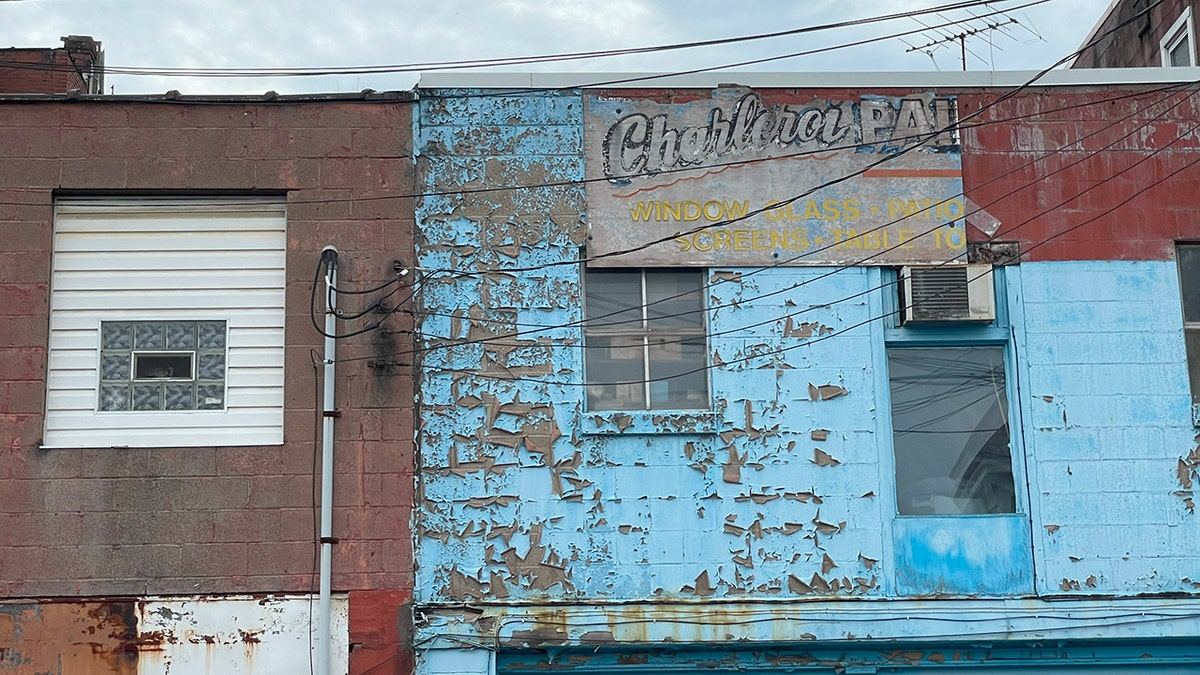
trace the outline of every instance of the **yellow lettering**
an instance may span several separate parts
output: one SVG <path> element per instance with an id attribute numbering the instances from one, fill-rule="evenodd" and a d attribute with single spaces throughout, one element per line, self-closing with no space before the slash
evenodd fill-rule
<path id="1" fill-rule="evenodd" d="M 856 220 L 860 217 L 859 204 L 858 200 L 854 199 L 848 199 L 843 201 L 842 205 L 845 219 L 848 220 Z"/>
<path id="2" fill-rule="evenodd" d="M 745 217 L 749 211 L 749 200 L 742 200 L 744 201 L 724 202 L 725 214 L 726 217 L 732 219 Z"/>
<path id="3" fill-rule="evenodd" d="M 726 218 L 724 209 L 721 203 L 715 200 L 706 202 L 703 207 L 704 217 L 711 222 L 720 221 Z"/>
<path id="4" fill-rule="evenodd" d="M 654 209 L 654 204 L 641 201 L 635 203 L 630 212 L 632 220 L 636 222 L 641 221 L 649 221 L 653 215 Z"/>
<path id="5" fill-rule="evenodd" d="M 785 218 L 786 216 L 783 208 L 770 208 L 780 202 L 773 200 L 771 200 L 766 203 L 767 210 L 765 211 L 765 215 L 768 221 L 776 222 Z"/>
<path id="6" fill-rule="evenodd" d="M 740 251 L 750 250 L 751 246 L 750 239 L 751 232 L 748 230 L 740 229 L 733 231 L 733 249 Z"/>
<path id="7" fill-rule="evenodd" d="M 808 242 L 806 232 L 805 230 L 792 230 L 790 235 L 791 249 L 799 251 L 804 250 L 808 247 Z"/>
<path id="8" fill-rule="evenodd" d="M 805 209 L 804 218 L 809 219 L 822 219 L 822 216 L 815 200 L 809 200 Z"/>
<path id="9" fill-rule="evenodd" d="M 826 217 L 830 219 L 837 219 L 841 218 L 841 213 L 838 201 L 833 199 L 827 199 L 822 202 L 822 208 Z"/>
<path id="10" fill-rule="evenodd" d="M 771 231 L 758 229 L 753 231 L 753 237 L 752 248 L 755 250 L 769 250 L 770 248 L 768 235 L 774 233 Z"/>
<path id="11" fill-rule="evenodd" d="M 726 230 L 718 230 L 713 233 L 713 250 L 720 250 L 723 248 L 728 249 L 730 246 L 730 233 Z"/>

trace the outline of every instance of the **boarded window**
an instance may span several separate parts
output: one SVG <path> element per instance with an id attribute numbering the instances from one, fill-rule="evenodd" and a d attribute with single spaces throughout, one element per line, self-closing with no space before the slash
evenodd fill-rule
<path id="1" fill-rule="evenodd" d="M 44 444 L 49 447 L 149 447 L 277 444 L 283 441 L 285 205 L 275 200 L 244 198 L 224 200 L 163 199 L 124 200 L 98 199 L 60 199 L 55 212 L 48 378 Z"/>

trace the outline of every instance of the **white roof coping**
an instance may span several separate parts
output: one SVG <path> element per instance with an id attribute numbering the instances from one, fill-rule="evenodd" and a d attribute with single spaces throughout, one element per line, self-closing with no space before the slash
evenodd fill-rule
<path id="1" fill-rule="evenodd" d="M 1058 69 L 1050 71 L 1034 81 L 1038 71 L 824 72 L 761 72 L 717 71 L 691 74 L 582 72 L 578 73 L 525 73 L 454 71 L 421 74 L 417 89 L 460 88 L 465 89 L 515 89 L 636 88 L 698 88 L 709 89 L 728 84 L 757 88 L 959 88 L 1018 87 L 1032 82 L 1031 86 L 1090 86 L 1200 82 L 1200 67 L 1147 67 L 1120 69 Z"/>

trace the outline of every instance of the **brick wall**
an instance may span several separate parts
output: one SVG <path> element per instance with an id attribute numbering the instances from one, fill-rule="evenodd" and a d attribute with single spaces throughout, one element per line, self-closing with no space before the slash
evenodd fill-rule
<path id="1" fill-rule="evenodd" d="M 1195 18 L 1196 6 L 1194 0 L 1167 0 L 1161 3 L 1138 2 L 1134 0 L 1124 0 L 1115 6 L 1096 29 L 1092 40 L 1094 44 L 1084 47 L 1074 62 L 1071 68 L 1111 68 L 1150 67 L 1162 65 L 1159 43 L 1185 8 L 1191 6 Z M 1138 16 L 1148 6 L 1152 7 L 1148 13 Z"/>
<path id="2" fill-rule="evenodd" d="M 0 597 L 306 592 L 314 586 L 313 504 L 314 392 L 319 385 L 310 356 L 323 345 L 308 316 L 310 290 L 321 248 L 332 244 L 341 250 L 340 285 L 349 289 L 372 287 L 391 278 L 393 259 L 411 261 L 411 203 L 388 196 L 411 192 L 410 111 L 407 101 L 258 104 L 142 103 L 112 100 L 84 102 L 0 102 L 0 366 L 0 512 Z M 106 194 L 286 194 L 288 199 L 285 440 L 282 446 L 125 449 L 40 449 L 46 366 L 47 317 L 54 196 L 60 192 Z M 412 392 L 410 372 L 403 367 L 372 368 L 369 360 L 400 360 L 410 347 L 407 313 L 389 316 L 385 329 L 339 342 L 338 396 L 334 525 L 333 586 L 336 591 L 385 591 L 407 597 L 412 585 L 409 522 L 412 499 Z M 366 606 L 351 610 L 351 637 L 380 631 L 367 594 Z M 342 304 L 350 312 L 379 295 L 343 296 Z M 404 287 L 386 300 L 388 309 L 406 301 L 410 292 Z M 380 318 L 373 314 L 342 325 L 348 331 Z M 388 595 L 393 621 L 400 603 Z"/>
<path id="3" fill-rule="evenodd" d="M 74 54 L 75 62 L 74 66 L 66 50 L 61 49 L 0 49 L 0 94 L 40 93 L 44 94 L 65 93 L 72 90 L 88 91 L 88 85 L 76 69 L 76 64 L 86 75 L 92 58 L 84 53 Z"/>

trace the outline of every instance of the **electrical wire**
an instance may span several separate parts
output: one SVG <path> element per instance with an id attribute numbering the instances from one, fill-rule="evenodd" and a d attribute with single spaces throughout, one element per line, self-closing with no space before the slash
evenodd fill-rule
<path id="1" fill-rule="evenodd" d="M 473 369 L 446 368 L 434 366 L 428 369 L 441 372 L 460 373 L 488 379 L 510 380 L 559 386 L 577 386 L 582 387 L 599 385 L 642 384 L 650 382 L 679 378 L 735 363 L 751 361 L 759 356 L 750 355 L 720 363 L 712 363 L 668 377 L 614 382 L 572 382 L 525 377 L 507 377 L 497 374 L 483 373 Z M 1076 194 L 1003 232 L 1007 234 L 1075 200 L 1092 189 L 1132 170 L 1144 162 L 1200 129 L 1199 122 L 1172 141 L 1146 155 L 1140 160 Z M 771 355 L 776 355 L 821 342 L 894 315 L 896 311 L 874 316 L 844 328 L 815 337 L 809 338 L 800 343 L 775 350 Z M 1123 201 L 1080 223 L 1057 233 L 1021 251 L 1022 258 L 1027 253 L 1115 211 L 1142 194 L 1142 190 L 1134 192 Z M 1164 179 L 1176 175 L 1200 162 L 1200 154 L 1196 158 L 1167 175 Z M 966 284 L 975 280 L 978 276 L 967 280 Z M 1156 180 L 1152 185 L 1159 184 L 1162 180 Z M 992 240 L 1002 233 L 997 231 Z"/>
<path id="2" fill-rule="evenodd" d="M 315 76 L 405 73 L 424 71 L 457 70 L 491 67 L 504 67 L 656 53 L 741 43 L 783 37 L 789 37 L 843 28 L 873 24 L 956 10 L 967 10 L 980 7 L 990 9 L 996 0 L 964 0 L 957 2 L 915 10 L 750 35 L 629 48 L 523 56 L 423 62 L 404 64 L 358 66 L 219 68 L 163 67 L 105 65 L 105 74 L 139 76 L 216 78 L 310 77 Z M 17 67 L 40 70 L 71 70 L 56 64 L 32 64 L 0 60 L 0 67 Z M 1013 11 L 1045 3 L 1051 0 L 1038 0 L 1007 9 Z M 965 19 L 950 22 L 955 25 L 971 20 Z M 981 15 L 991 16 L 1002 11 Z"/>
<path id="3" fill-rule="evenodd" d="M 534 327 L 530 330 L 520 331 L 497 338 L 480 338 L 472 340 L 456 341 L 447 344 L 412 350 L 415 353 L 427 352 L 438 348 L 448 348 L 479 343 L 502 344 L 501 340 L 515 337 L 522 334 L 537 333 L 585 325 L 590 322 L 615 316 L 623 312 L 613 312 L 608 314 L 550 326 L 527 324 Z M 738 302 L 755 301 L 791 291 L 845 270 L 859 266 L 864 261 L 860 260 L 838 266 L 816 277 L 804 280 L 776 290 L 746 298 L 740 298 Z M 839 244 L 832 244 L 771 265 L 758 268 L 741 275 L 741 279 L 797 260 L 802 257 L 834 247 Z M 718 336 L 768 324 L 787 318 L 795 318 L 799 313 L 794 313 L 779 317 L 774 317 L 749 325 L 711 333 L 710 336 Z M 981 183 L 979 188 L 1050 157 L 1052 153 L 1032 160 L 1021 166 Z M 1068 164 L 1064 164 L 1057 169 L 1041 176 L 1040 180 L 1044 180 L 1060 172 L 1065 171 L 1091 159 L 1094 154 Z M 1135 111 L 1128 117 L 1119 119 L 1106 126 L 1078 139 L 1081 143 L 1091 137 L 1102 133 L 1142 111 Z M 718 311 L 721 306 L 710 306 L 703 309 L 662 315 L 660 318 L 679 317 L 701 312 L 710 313 Z M 970 212 L 975 213 L 999 201 L 1026 189 L 1030 185 L 1022 185 L 994 199 L 985 206 Z M 1109 149 L 1138 133 L 1141 129 L 1134 129 L 1111 142 L 1099 150 Z M 866 231 L 865 234 L 897 224 L 912 216 L 907 215 Z M 729 283 L 724 279 L 719 278 L 705 284 L 697 293 L 703 293 L 722 283 Z M 928 229 L 916 233 L 913 239 L 919 239 L 943 227 L 940 223 Z M 643 309 L 668 300 L 680 298 L 686 294 L 680 294 L 644 304 Z M 638 318 L 625 321 L 606 321 L 605 326 L 642 321 Z M 502 320 L 495 320 L 479 317 L 470 317 L 472 321 L 506 323 Z M 1164 115 L 1188 99 L 1181 99 L 1159 115 Z M 461 318 L 451 314 L 441 313 L 420 312 L 420 314 L 431 314 Z M 828 304 L 835 304 L 860 296 L 856 295 L 834 301 Z M 888 252 L 897 249 L 900 244 L 880 250 L 880 252 Z M 514 346 L 530 346 L 518 344 Z"/>
<path id="4" fill-rule="evenodd" d="M 763 294 L 749 299 L 751 300 L 776 294 L 782 292 L 787 292 L 805 284 L 855 266 L 860 263 L 854 262 L 834 269 L 822 275 L 816 279 L 809 279 L 767 294 Z M 516 333 L 494 338 L 482 338 L 474 340 L 462 341 L 454 342 L 443 345 L 435 345 L 434 348 L 447 348 L 461 346 L 465 344 L 471 344 L 481 342 L 488 342 L 515 337 Z M 539 326 L 533 330 L 525 331 L 518 332 L 523 333 L 540 332 L 548 330 L 553 330 L 578 326 L 586 323 L 587 319 L 580 319 L 582 320 L 551 326 Z M 994 178 L 981 184 L 982 186 L 1012 173 L 1013 172 L 1022 170 L 1036 163 L 1044 160 L 1053 155 L 1053 152 L 1037 158 L 1000 176 Z M 1064 171 L 1090 159 L 1094 155 L 1084 157 L 1072 163 L 1062 165 L 1056 170 L 1042 176 L 1040 180 L 1044 180 L 1048 177 L 1053 175 L 1061 171 Z M 1091 137 L 1105 132 L 1114 126 L 1122 122 L 1127 118 L 1122 118 L 1111 123 L 1107 126 L 1080 138 L 1076 141 L 1081 143 Z M 1124 135 L 1111 142 L 1101 150 L 1112 147 L 1132 135 L 1138 133 L 1139 129 L 1133 129 Z M 791 318 L 802 312 L 787 315 L 787 317 L 772 317 L 769 319 L 743 328 L 747 328 L 774 322 L 786 318 Z M 1029 186 L 1022 186 L 1013 190 L 1008 193 L 997 198 L 992 203 L 1008 197 Z M 1182 98 L 1175 103 L 1160 114 L 1165 114 L 1188 99 Z M 1174 87 L 1164 88 L 1165 93 L 1163 98 L 1159 102 L 1165 101 L 1175 89 Z M 917 235 L 922 236 L 940 227 L 940 224 L 928 230 Z M 742 277 L 761 271 L 770 267 L 753 270 Z M 879 227 L 889 226 L 904 219 L 902 218 L 883 225 Z M 716 311 L 719 307 L 710 307 L 701 311 Z M 718 278 L 717 282 L 712 282 L 705 288 L 709 288 L 716 283 L 723 283 Z M 486 319 L 472 316 L 472 320 L 478 320 L 489 321 Z M 732 329 L 729 331 L 725 331 L 713 335 L 718 335 L 723 333 L 736 331 L 740 329 Z M 862 294 L 859 294 L 836 302 L 839 302 L 857 297 Z M 430 348 L 413 350 L 416 352 L 426 351 Z M 1039 217 L 1045 213 L 1034 215 L 1031 220 Z M 1136 111 L 1132 114 L 1136 115 L 1140 111 Z M 879 289 L 870 289 L 873 291 Z M 677 316 L 675 315 L 667 315 L 670 316 Z M 866 293 L 871 291 L 866 291 Z M 811 254 L 812 252 L 807 253 Z"/>

